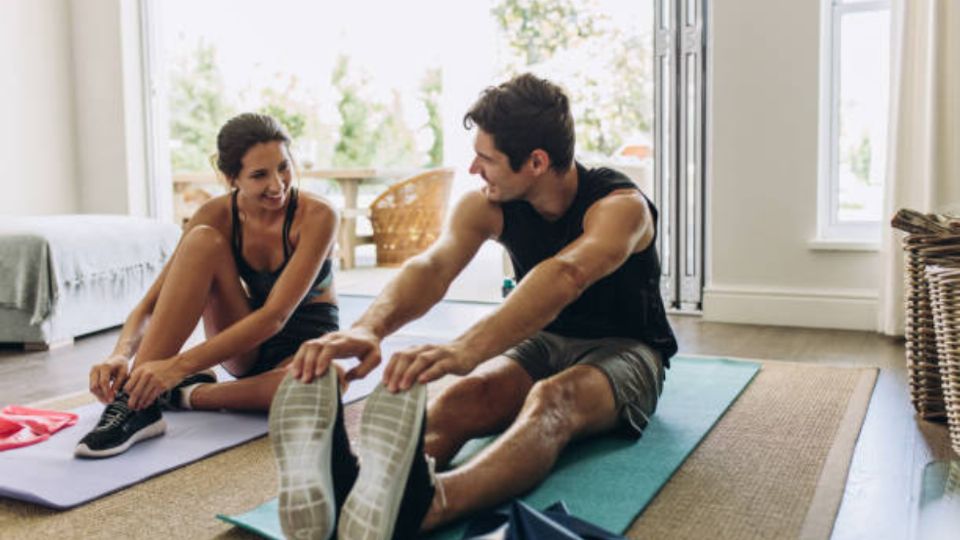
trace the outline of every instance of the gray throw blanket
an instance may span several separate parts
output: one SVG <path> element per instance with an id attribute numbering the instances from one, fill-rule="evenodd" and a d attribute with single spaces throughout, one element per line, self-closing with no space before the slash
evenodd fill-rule
<path id="1" fill-rule="evenodd" d="M 59 215 L 55 216 L 0 217 L 0 307 L 26 311 L 31 315 L 30 324 L 39 324 L 50 316 L 63 289 L 104 280 L 110 281 L 121 280 L 131 272 L 139 271 L 142 267 L 155 268 L 162 267 L 174 251 L 180 232 L 178 226 L 149 219 L 114 215 Z"/>

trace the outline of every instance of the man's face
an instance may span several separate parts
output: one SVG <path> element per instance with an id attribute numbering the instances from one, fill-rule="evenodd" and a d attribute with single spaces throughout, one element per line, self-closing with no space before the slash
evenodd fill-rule
<path id="1" fill-rule="evenodd" d="M 480 176 L 486 184 L 481 190 L 491 202 L 504 202 L 523 198 L 531 184 L 532 179 L 525 175 L 526 161 L 517 173 L 511 169 L 508 156 L 496 149 L 492 135 L 478 128 L 475 138 L 474 146 L 476 155 L 470 167 L 469 172 Z"/>

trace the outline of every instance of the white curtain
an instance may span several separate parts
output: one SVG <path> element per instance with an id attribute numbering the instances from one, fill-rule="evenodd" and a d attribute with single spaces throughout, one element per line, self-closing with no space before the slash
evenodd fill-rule
<path id="1" fill-rule="evenodd" d="M 897 209 L 906 207 L 925 212 L 960 214 L 960 0 L 892 0 L 893 33 L 889 132 L 885 203 L 886 214 L 881 247 L 882 274 L 879 299 L 878 330 L 883 334 L 902 335 L 904 330 L 902 234 L 891 229 L 889 221 Z"/>

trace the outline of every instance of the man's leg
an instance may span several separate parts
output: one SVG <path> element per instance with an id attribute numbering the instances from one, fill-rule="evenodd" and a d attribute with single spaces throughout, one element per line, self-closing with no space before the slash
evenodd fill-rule
<path id="1" fill-rule="evenodd" d="M 534 382 L 524 368 L 509 358 L 501 356 L 484 363 L 476 372 L 452 384 L 431 401 L 428 406 L 425 439 L 425 452 L 436 460 L 437 464 L 442 467 L 446 466 L 466 442 L 470 439 L 495 433 L 504 429 L 516 418 Z"/>
<path id="2" fill-rule="evenodd" d="M 606 431 L 617 426 L 618 417 L 613 390 L 607 377 L 600 369 L 589 365 L 577 365 L 533 385 L 515 422 L 499 439 L 466 464 L 454 470 L 439 475 L 437 499 L 424 520 L 423 529 L 428 530 L 473 511 L 491 506 L 527 491 L 542 481 L 552 468 L 561 450 L 573 439 Z M 439 503 L 441 492 L 447 506 Z"/>

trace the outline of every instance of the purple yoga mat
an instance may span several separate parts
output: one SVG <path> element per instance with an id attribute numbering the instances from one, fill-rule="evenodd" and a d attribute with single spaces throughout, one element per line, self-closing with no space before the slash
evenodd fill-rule
<path id="1" fill-rule="evenodd" d="M 125 453 L 111 458 L 92 460 L 74 458 L 73 451 L 79 439 L 95 426 L 104 405 L 95 403 L 72 410 L 80 416 L 76 425 L 58 432 L 46 441 L 31 446 L 0 452 L 0 495 L 59 509 L 66 509 L 98 498 L 164 472 L 262 436 L 267 432 L 266 413 L 252 414 L 209 412 L 166 412 L 167 431 L 163 436 L 138 443 Z"/>
<path id="2" fill-rule="evenodd" d="M 103 409 L 103 404 L 95 403 L 72 410 L 80 416 L 76 425 L 58 432 L 46 441 L 30 446 L 0 452 L 0 496 L 36 503 L 51 508 L 64 509 L 80 505 L 168 471 L 265 435 L 267 431 L 267 413 L 190 412 L 164 412 L 168 430 L 163 436 L 138 443 L 121 455 L 100 460 L 77 459 L 72 455 L 77 442 L 94 427 Z M 444 341 L 421 336 L 393 336 L 382 344 L 383 362 L 363 380 L 353 382 L 342 399 L 347 403 L 365 397 L 374 389 L 391 354 L 396 351 L 414 345 Z M 218 368 L 218 379 L 222 381 L 231 378 Z M 357 361 L 342 361 L 345 367 L 352 367 Z"/>

